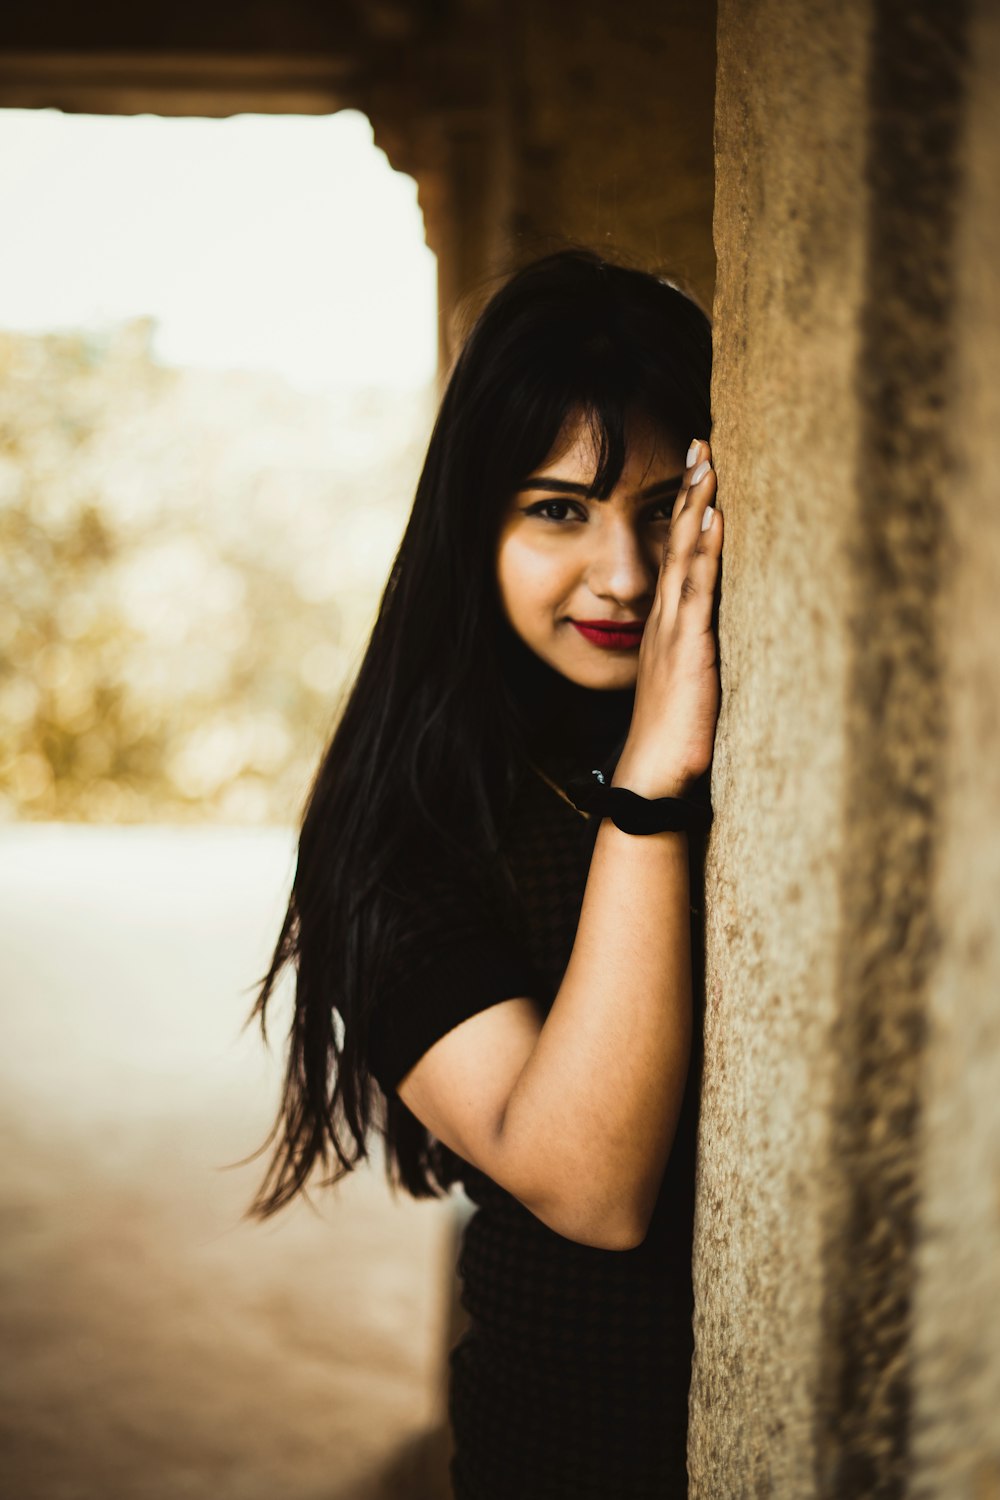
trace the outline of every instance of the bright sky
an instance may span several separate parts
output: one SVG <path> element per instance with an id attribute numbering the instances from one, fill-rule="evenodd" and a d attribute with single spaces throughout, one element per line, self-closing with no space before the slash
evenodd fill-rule
<path id="1" fill-rule="evenodd" d="M 144 314 L 157 319 L 156 355 L 168 364 L 273 370 L 304 390 L 349 384 L 410 386 L 432 379 L 436 359 L 436 261 L 424 242 L 414 180 L 391 169 L 365 116 L 353 110 L 326 117 L 245 115 L 223 120 L 64 115 L 56 111 L 0 110 L 0 188 L 4 225 L 0 241 L 0 327 L 33 331 L 96 326 Z"/>

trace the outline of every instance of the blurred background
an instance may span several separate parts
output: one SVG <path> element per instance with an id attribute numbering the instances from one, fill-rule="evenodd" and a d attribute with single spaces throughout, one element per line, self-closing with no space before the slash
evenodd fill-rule
<path id="1" fill-rule="evenodd" d="M 412 179 L 391 169 L 364 115 L 163 119 L 0 109 L 0 193 L 7 215 L 0 251 L 0 977 L 4 1002 L 2 1153 L 5 1494 L 27 1498 L 425 1494 L 434 1484 L 452 1252 L 448 1210 L 394 1201 L 375 1168 L 265 1226 L 240 1223 L 262 1163 L 225 1170 L 261 1145 L 277 1105 L 282 1025 L 273 1026 L 274 1052 L 241 1027 L 279 927 L 294 861 L 294 824 L 368 630 L 412 497 L 433 413 L 438 352 L 436 278 Z"/>
<path id="2" fill-rule="evenodd" d="M 0 735 L 0 809 L 7 818 L 116 823 L 157 820 L 262 824 L 294 820 L 344 684 L 357 660 L 413 493 L 431 418 L 437 355 L 435 274 L 412 179 L 392 170 L 356 110 L 325 118 L 242 116 L 226 120 L 102 117 L 0 110 L 0 183 L 9 228 L 0 247 Z"/>

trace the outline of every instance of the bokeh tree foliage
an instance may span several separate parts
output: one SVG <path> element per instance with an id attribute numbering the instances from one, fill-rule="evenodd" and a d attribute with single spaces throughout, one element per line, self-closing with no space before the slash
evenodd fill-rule
<path id="1" fill-rule="evenodd" d="M 163 369 L 151 357 L 152 324 L 142 320 L 96 334 L 0 335 L 0 816 L 80 821 L 293 821 L 360 651 L 412 497 L 431 414 L 431 390 L 302 395 L 274 376 Z"/>

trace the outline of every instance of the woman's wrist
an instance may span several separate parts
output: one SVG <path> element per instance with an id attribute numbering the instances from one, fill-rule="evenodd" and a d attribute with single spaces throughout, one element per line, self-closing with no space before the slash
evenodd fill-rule
<path id="1" fill-rule="evenodd" d="M 611 787 L 623 787 L 646 799 L 653 800 L 664 798 L 684 798 L 690 791 L 694 778 L 653 772 L 621 759 L 616 767 L 610 783 Z"/>

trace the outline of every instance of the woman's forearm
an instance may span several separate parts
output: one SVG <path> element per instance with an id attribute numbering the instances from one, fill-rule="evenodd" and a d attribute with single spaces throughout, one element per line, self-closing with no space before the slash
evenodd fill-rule
<path id="1" fill-rule="evenodd" d="M 605 817 L 597 833 L 574 945 L 565 975 L 533 1049 L 512 1090 L 499 1130 L 502 1154 L 517 1165 L 518 1196 L 556 1231 L 587 1243 L 627 1249 L 643 1239 L 673 1140 L 689 1065 L 692 1025 L 689 853 L 686 833 L 626 834 Z"/>

